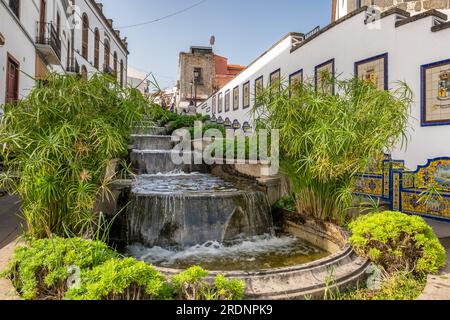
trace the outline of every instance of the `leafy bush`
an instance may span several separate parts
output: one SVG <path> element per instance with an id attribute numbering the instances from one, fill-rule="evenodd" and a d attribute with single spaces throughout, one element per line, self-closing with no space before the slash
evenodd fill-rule
<path id="1" fill-rule="evenodd" d="M 426 273 L 435 273 L 446 264 L 446 255 L 445 250 L 437 238 L 432 229 L 422 218 L 415 216 L 409 216 L 405 214 L 397 212 L 383 212 L 363 216 L 349 225 L 353 234 L 349 240 L 358 254 L 369 259 L 376 264 L 384 268 L 387 272 L 392 273 L 399 271 L 410 271 L 417 274 Z"/>
<path id="2" fill-rule="evenodd" d="M 346 210 L 352 205 L 353 179 L 358 172 L 365 172 L 371 160 L 405 140 L 410 107 L 412 103 L 412 92 L 405 84 L 400 84 L 397 88 L 390 90 L 380 90 L 370 83 L 356 78 L 349 80 L 329 79 L 328 85 L 336 87 L 336 95 L 326 94 L 316 89 L 314 83 L 308 82 L 290 87 L 283 85 L 281 91 L 268 88 L 259 95 L 252 111 L 258 129 L 279 130 L 280 142 L 280 163 L 283 170 L 290 178 L 296 193 L 298 212 L 341 224 L 347 219 Z"/>
<path id="3" fill-rule="evenodd" d="M 206 131 L 211 130 L 217 130 L 221 132 L 223 138 L 224 137 L 226 136 L 226 131 L 224 126 L 216 124 L 203 124 L 202 131 L 202 135 L 204 135 Z M 190 128 L 190 134 L 193 139 L 194 137 L 194 127 Z"/>
<path id="4" fill-rule="evenodd" d="M 69 267 L 75 266 L 81 270 L 90 269 L 100 265 L 106 261 L 116 257 L 118 255 L 104 243 L 85 240 L 77 238 L 70 239 L 52 238 L 54 239 L 36 240 L 31 241 L 25 246 L 17 248 L 8 269 L 2 275 L 10 279 L 17 291 L 23 298 L 28 300 L 35 299 L 62 299 L 67 289 L 67 280 L 71 276 Z"/>
<path id="5" fill-rule="evenodd" d="M 158 105 L 152 105 L 147 113 L 147 119 L 154 122 L 156 124 L 155 125 L 163 127 L 164 126 L 168 123 L 172 121 L 175 121 L 179 116 L 175 113 L 168 110 L 164 109 Z"/>
<path id="6" fill-rule="evenodd" d="M 87 270 L 82 273 L 82 282 L 79 288 L 74 287 L 69 290 L 66 295 L 66 300 L 161 300 L 171 298 L 171 290 L 164 276 L 159 273 L 155 268 L 143 262 L 131 258 L 127 258 L 122 260 L 118 259 L 110 260 L 99 266 L 91 270 Z"/>
<path id="7" fill-rule="evenodd" d="M 245 290 L 245 282 L 238 280 L 230 280 L 221 275 L 217 276 L 213 284 L 208 283 L 206 279 L 209 273 L 200 267 L 195 266 L 178 275 L 173 277 L 172 282 L 176 297 L 183 300 L 241 300 L 244 298 Z"/>
<path id="8" fill-rule="evenodd" d="M 199 114 L 199 115 L 192 116 L 188 115 L 178 115 L 170 124 L 168 129 L 170 133 L 171 132 L 184 128 L 193 128 L 196 121 L 203 122 L 209 120 L 209 116 L 204 116 Z"/>
<path id="9" fill-rule="evenodd" d="M 289 195 L 282 198 L 275 203 L 274 207 L 279 209 L 283 209 L 294 212 L 295 210 L 296 212 L 296 206 L 295 195 Z"/>
<path id="10" fill-rule="evenodd" d="M 216 139 L 208 148 L 211 152 L 213 156 L 222 157 L 226 158 L 230 149 L 235 159 L 240 160 L 253 160 L 268 161 L 270 160 L 271 148 L 270 142 L 268 142 L 266 154 L 263 154 L 264 150 L 260 150 L 260 140 L 258 135 L 249 137 L 237 136 L 233 140 L 229 139 Z M 223 153 L 223 155 L 217 155 L 220 149 Z"/>
<path id="11" fill-rule="evenodd" d="M 415 276 L 409 273 L 397 272 L 387 278 L 382 282 L 380 290 L 373 290 L 366 288 L 361 288 L 344 293 L 340 298 L 340 300 L 384 300 L 382 301 L 391 300 L 416 300 L 422 293 L 425 287 L 427 280 L 427 276 Z"/>
<path id="12" fill-rule="evenodd" d="M 99 75 L 93 76 L 88 82 L 69 76 L 51 75 L 33 90 L 26 99 L 5 107 L 6 111 L 0 122 L 0 139 L 2 146 L 0 153 L 4 158 L 4 172 L 0 177 L 0 186 L 20 196 L 24 216 L 27 222 L 27 229 L 31 236 L 37 238 L 49 237 L 53 234 L 61 236 L 79 236 L 85 238 L 95 238 L 101 223 L 101 214 L 95 210 L 97 200 L 110 196 L 109 185 L 115 177 L 115 170 L 107 170 L 112 160 L 126 156 L 128 151 L 128 141 L 132 124 L 140 121 L 145 113 L 148 103 L 142 94 L 136 90 L 121 87 L 108 76 Z"/>
<path id="13" fill-rule="evenodd" d="M 208 272 L 199 267 L 194 267 L 173 277 L 170 281 L 153 267 L 143 262 L 130 258 L 121 259 L 118 254 L 102 242 L 87 240 L 76 238 L 70 239 L 54 238 L 41 240 L 32 240 L 25 246 L 17 248 L 8 269 L 0 275 L 11 280 L 19 295 L 26 300 L 35 300 L 48 299 L 59 300 L 63 299 L 72 300 L 157 300 L 178 299 L 201 300 L 240 300 L 244 298 L 245 288 L 245 282 L 236 280 L 229 280 L 222 276 L 217 276 L 212 283 L 207 278 Z"/>

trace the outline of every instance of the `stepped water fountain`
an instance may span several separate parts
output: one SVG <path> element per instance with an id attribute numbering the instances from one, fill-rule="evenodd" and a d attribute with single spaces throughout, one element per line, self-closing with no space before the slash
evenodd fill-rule
<path id="1" fill-rule="evenodd" d="M 212 271 L 212 277 L 219 272 L 229 277 L 244 279 L 247 283 L 247 294 L 249 298 L 300 298 L 310 294 L 321 294 L 325 289 L 325 280 L 333 272 L 337 285 L 347 285 L 362 277 L 367 267 L 366 262 L 357 258 L 347 243 L 345 234 L 335 226 L 317 223 L 308 219 L 284 222 L 275 229 L 270 205 L 267 195 L 256 182 L 238 178 L 231 181 L 210 174 L 207 165 L 174 164 L 172 157 L 174 143 L 171 136 L 167 136 L 164 128 L 139 127 L 135 129 L 132 139 L 133 148 L 130 157 L 138 176 L 133 182 L 129 194 L 125 226 L 127 246 L 124 253 L 157 266 L 164 274 L 174 274 L 192 265 L 199 265 Z"/>

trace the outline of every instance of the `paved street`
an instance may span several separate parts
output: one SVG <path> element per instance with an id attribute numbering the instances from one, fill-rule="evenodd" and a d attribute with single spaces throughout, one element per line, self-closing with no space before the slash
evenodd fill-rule
<path id="1" fill-rule="evenodd" d="M 450 300 L 450 223 L 445 223 L 431 220 L 427 220 L 428 224 L 432 226 L 434 230 L 441 242 L 447 250 L 447 265 L 445 269 L 438 275 L 429 276 L 427 285 L 422 295 L 418 300 Z"/>
<path id="2" fill-rule="evenodd" d="M 20 205 L 17 197 L 4 196 L 0 198 L 0 249 L 1 249 L 17 238 L 21 233 L 21 220 L 18 215 Z"/>

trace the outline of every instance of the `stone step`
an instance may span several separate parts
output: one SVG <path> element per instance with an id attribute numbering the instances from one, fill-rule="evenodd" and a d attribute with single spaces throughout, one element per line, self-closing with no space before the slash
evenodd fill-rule
<path id="1" fill-rule="evenodd" d="M 165 135 L 167 132 L 166 128 L 162 127 L 155 127 L 150 125 L 150 126 L 141 125 L 139 126 L 134 126 L 132 129 L 132 133 L 133 135 L 137 134 L 148 135 Z"/>
<path id="2" fill-rule="evenodd" d="M 207 173 L 208 169 L 206 165 L 202 164 L 198 165 L 194 163 L 194 154 L 190 152 L 191 159 L 190 164 L 183 164 L 177 165 L 172 160 L 172 150 L 133 150 L 130 156 L 132 165 L 137 174 L 152 174 L 167 173 L 175 171 L 179 171 L 187 173 L 197 172 L 202 173 Z"/>
<path id="3" fill-rule="evenodd" d="M 135 134 L 131 136 L 131 143 L 134 147 L 134 149 L 139 150 L 170 150 L 174 147 L 176 142 L 172 140 L 171 136 L 156 135 L 146 134 Z"/>

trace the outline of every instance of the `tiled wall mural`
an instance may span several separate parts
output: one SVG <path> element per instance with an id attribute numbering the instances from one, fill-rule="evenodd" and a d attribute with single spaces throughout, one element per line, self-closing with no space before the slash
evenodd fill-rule
<path id="1" fill-rule="evenodd" d="M 388 90 L 388 54 L 384 54 L 375 57 L 360 61 L 355 63 L 355 74 L 356 76 L 373 84 L 380 90 Z"/>
<path id="2" fill-rule="evenodd" d="M 243 108 L 245 109 L 250 107 L 250 82 L 246 82 L 243 86 Z"/>
<path id="3" fill-rule="evenodd" d="M 335 60 L 333 59 L 315 67 L 315 82 L 316 90 L 325 94 L 334 94 L 335 90 L 334 86 L 330 84 L 330 79 L 333 79 L 335 76 Z"/>
<path id="4" fill-rule="evenodd" d="M 413 172 L 405 170 L 404 166 L 402 161 L 392 161 L 389 156 L 385 156 L 379 163 L 375 170 L 371 169 L 372 173 L 358 175 L 355 184 L 355 194 L 370 197 L 388 202 L 393 210 L 401 211 L 406 213 L 415 214 L 441 219 L 450 220 L 450 158 L 440 158 L 431 160 L 424 166 Z"/>
<path id="5" fill-rule="evenodd" d="M 219 93 L 218 98 L 218 112 L 219 114 L 223 112 L 223 100 L 222 93 Z"/>
<path id="6" fill-rule="evenodd" d="M 422 125 L 425 126 L 450 124 L 450 60 L 438 62 L 431 64 L 422 66 Z"/>

